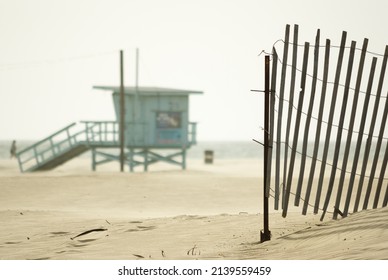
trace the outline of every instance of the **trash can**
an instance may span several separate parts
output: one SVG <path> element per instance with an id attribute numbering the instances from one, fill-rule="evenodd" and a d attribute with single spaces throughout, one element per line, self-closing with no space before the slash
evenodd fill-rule
<path id="1" fill-rule="evenodd" d="M 205 150 L 204 155 L 204 160 L 206 164 L 212 164 L 213 162 L 214 152 L 211 150 Z"/>

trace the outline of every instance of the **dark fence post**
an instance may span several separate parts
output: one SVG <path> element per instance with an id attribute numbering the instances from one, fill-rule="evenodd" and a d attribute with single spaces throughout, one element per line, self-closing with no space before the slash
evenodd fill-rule
<path id="1" fill-rule="evenodd" d="M 270 84 L 270 58 L 267 54 L 265 57 L 265 103 L 264 134 L 264 175 L 263 198 L 263 204 L 264 210 L 263 214 L 264 224 L 264 229 L 261 233 L 261 242 L 264 242 L 270 240 L 271 236 L 269 229 L 269 192 L 268 187 L 269 189 L 268 181 L 269 183 L 268 176 L 268 167 L 269 159 L 268 161 L 269 139 L 269 114 L 270 92 L 269 88 Z"/>
<path id="2" fill-rule="evenodd" d="M 277 73 L 277 63 L 278 57 L 275 48 L 273 48 L 272 53 L 272 70 L 271 74 L 270 101 L 270 114 L 269 118 L 270 118 L 269 140 L 269 145 L 268 166 L 268 171 L 267 169 L 268 177 L 268 183 L 267 194 L 266 194 L 269 198 L 269 193 L 271 184 L 272 164 L 273 145 L 274 133 L 274 118 L 275 96 L 276 81 Z M 275 188 L 275 193 L 276 191 L 276 186 Z"/>

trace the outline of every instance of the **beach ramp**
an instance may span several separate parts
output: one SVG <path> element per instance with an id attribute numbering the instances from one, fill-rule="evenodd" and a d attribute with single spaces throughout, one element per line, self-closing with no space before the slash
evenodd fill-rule
<path id="1" fill-rule="evenodd" d="M 32 172 L 37 171 L 50 170 L 78 156 L 91 149 L 98 148 L 115 148 L 119 147 L 118 132 L 118 126 L 117 122 L 111 121 L 105 121 L 103 122 L 81 122 L 83 125 L 77 125 L 77 123 L 73 123 L 45 138 L 39 141 L 17 153 L 20 171 L 23 172 Z"/>

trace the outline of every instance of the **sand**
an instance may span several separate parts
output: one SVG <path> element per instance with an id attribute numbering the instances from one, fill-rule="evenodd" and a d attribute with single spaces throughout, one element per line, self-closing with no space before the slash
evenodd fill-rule
<path id="1" fill-rule="evenodd" d="M 90 171 L 90 160 L 85 158 L 78 158 L 52 171 L 24 174 L 19 173 L 16 161 L 0 160 L 0 259 L 72 259 L 103 259 L 233 259 L 388 259 L 388 208 L 358 212 L 344 219 L 332 220 L 330 215 L 323 222 L 319 221 L 320 215 L 300 215 L 301 210 L 292 206 L 286 219 L 282 218 L 280 212 L 271 211 L 270 218 L 271 241 L 259 244 L 262 226 L 262 170 L 257 159 L 218 160 L 212 165 L 206 165 L 200 160 L 188 160 L 188 170 L 182 171 L 177 167 L 160 164 L 150 167 L 150 172 L 118 173 L 119 165 L 114 163 L 99 167 L 97 172 Z M 86 230 L 91 232 L 77 237 Z"/>

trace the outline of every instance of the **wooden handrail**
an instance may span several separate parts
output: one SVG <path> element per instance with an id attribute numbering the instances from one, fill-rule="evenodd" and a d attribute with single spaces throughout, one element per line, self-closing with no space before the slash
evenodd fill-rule
<path id="1" fill-rule="evenodd" d="M 75 122 L 71 124 L 62 129 L 47 137 L 42 140 L 41 140 L 30 146 L 17 153 L 17 156 L 19 156 L 25 152 L 34 148 L 35 147 L 36 147 L 53 137 L 67 130 L 71 127 L 72 127 L 77 124 Z"/>
<path id="2" fill-rule="evenodd" d="M 86 125 L 81 129 L 83 130 L 70 132 L 70 128 L 77 124 L 73 123 L 59 130 L 47 137 L 39 141 L 17 153 L 20 170 L 23 172 L 28 169 L 34 168 L 53 158 L 79 144 L 85 144 L 89 145 L 98 144 L 103 141 L 103 139 L 113 138 L 112 142 L 116 142 L 116 136 L 118 133 L 117 125 L 119 124 L 115 121 L 82 121 L 82 123 Z M 58 139 L 57 142 L 54 138 L 59 135 L 62 135 L 64 139 Z M 53 153 L 48 156 L 44 156 L 49 152 Z M 61 146 L 65 144 L 67 145 L 62 149 Z M 32 150 L 32 155 L 28 156 Z M 82 139 L 78 139 L 80 135 Z M 24 167 L 29 166 L 27 169 Z"/>

